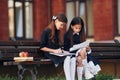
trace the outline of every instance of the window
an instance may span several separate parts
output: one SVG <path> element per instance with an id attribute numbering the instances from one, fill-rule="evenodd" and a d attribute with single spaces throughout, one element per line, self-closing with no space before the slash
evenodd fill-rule
<path id="1" fill-rule="evenodd" d="M 72 18 L 76 16 L 80 16 L 84 21 L 85 24 L 87 37 L 89 37 L 93 36 L 94 32 L 93 29 L 94 31 L 93 25 L 94 27 L 93 22 L 93 16 L 92 3 L 93 3 L 92 0 L 66 0 L 66 10 L 68 21 L 68 25 L 69 25 Z"/>
<path id="2" fill-rule="evenodd" d="M 114 38 L 119 39 L 120 37 L 120 1 L 119 0 L 115 0 L 117 1 L 114 1 L 113 5 L 113 9 L 114 15 L 113 13 L 114 26 L 113 25 L 114 29 Z"/>
<path id="3" fill-rule="evenodd" d="M 93 2 L 92 1 L 94 0 L 86 0 L 86 11 L 87 21 L 86 19 L 87 25 L 87 35 L 88 37 L 92 37 L 94 34 L 94 30 L 93 17 L 93 7 L 92 9 Z"/>
<path id="4" fill-rule="evenodd" d="M 118 33 L 120 36 L 120 0 L 118 0 Z"/>
<path id="5" fill-rule="evenodd" d="M 78 16 L 78 2 L 80 1 L 76 0 L 77 1 L 73 0 L 67 0 L 66 3 L 66 13 L 68 20 L 68 27 L 70 23 L 70 21 L 71 21 L 73 17 Z"/>
<path id="6" fill-rule="evenodd" d="M 92 0 L 79 0 L 79 16 L 83 18 L 81 19 L 83 19 L 85 24 L 87 37 L 92 37 L 94 33 L 94 32 L 93 29 L 94 31 L 93 25 L 94 27 L 93 22 L 93 15 L 92 4 L 93 4 Z"/>
<path id="7" fill-rule="evenodd" d="M 12 39 L 13 38 L 15 34 L 14 33 L 14 11 L 13 4 L 13 0 L 9 0 L 8 2 L 9 12 L 8 10 L 9 15 L 8 13 L 9 17 L 9 35 Z"/>
<path id="8" fill-rule="evenodd" d="M 78 8 L 79 12 L 79 16 L 83 19 L 85 28 L 86 28 L 86 32 L 87 34 L 87 29 L 86 24 L 87 20 L 86 22 L 86 7 L 85 0 L 79 0 L 79 4 Z"/>
<path id="9" fill-rule="evenodd" d="M 33 14 L 32 9 L 32 0 L 10 0 L 8 1 L 9 11 L 9 32 L 10 38 L 21 39 L 32 39 L 33 37 L 33 19 L 32 14 L 33 16 L 32 12 Z"/>
<path id="10" fill-rule="evenodd" d="M 66 14 L 68 15 L 66 15 L 68 19 L 68 22 L 67 27 L 68 25 L 67 29 L 68 29 L 70 22 L 75 15 L 74 12 L 74 2 L 68 1 L 66 4 Z"/>

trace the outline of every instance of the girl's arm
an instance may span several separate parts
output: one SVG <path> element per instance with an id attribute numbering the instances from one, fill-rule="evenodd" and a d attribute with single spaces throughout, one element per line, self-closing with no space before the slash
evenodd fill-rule
<path id="1" fill-rule="evenodd" d="M 60 49 L 53 49 L 45 47 L 41 48 L 40 50 L 52 53 L 61 53 L 63 51 Z"/>
<path id="2" fill-rule="evenodd" d="M 50 31 L 51 30 L 48 29 L 44 30 L 44 31 L 41 37 L 40 44 L 40 50 L 51 53 L 61 53 L 63 51 L 60 49 L 56 49 L 48 48 L 47 45 L 49 38 Z"/>

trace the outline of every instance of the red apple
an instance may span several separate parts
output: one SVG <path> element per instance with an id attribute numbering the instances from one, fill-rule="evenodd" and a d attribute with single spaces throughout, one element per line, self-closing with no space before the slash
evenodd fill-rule
<path id="1" fill-rule="evenodd" d="M 19 55 L 19 57 L 24 57 L 24 52 L 20 52 Z"/>
<path id="2" fill-rule="evenodd" d="M 24 52 L 24 57 L 28 57 L 29 56 L 28 52 Z"/>

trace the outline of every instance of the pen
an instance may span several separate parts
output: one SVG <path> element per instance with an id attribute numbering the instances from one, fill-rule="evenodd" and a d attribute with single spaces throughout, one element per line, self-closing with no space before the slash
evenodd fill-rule
<path id="1" fill-rule="evenodd" d="M 61 47 L 62 53 L 65 53 L 63 51 L 63 47 Z"/>

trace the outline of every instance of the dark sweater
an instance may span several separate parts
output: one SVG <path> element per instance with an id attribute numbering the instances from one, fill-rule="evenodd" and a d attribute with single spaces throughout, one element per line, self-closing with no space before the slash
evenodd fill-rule
<path id="1" fill-rule="evenodd" d="M 69 50 L 72 46 L 71 47 L 71 42 L 69 38 L 67 37 L 69 37 L 67 33 L 64 35 L 64 50 L 70 51 Z M 73 37 L 72 40 L 73 38 L 72 42 L 73 40 L 73 45 L 80 44 L 81 43 L 80 38 L 81 37 L 77 34 L 71 35 Z M 75 51 L 70 52 L 72 53 L 76 53 L 76 49 Z"/>

